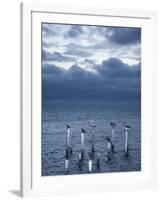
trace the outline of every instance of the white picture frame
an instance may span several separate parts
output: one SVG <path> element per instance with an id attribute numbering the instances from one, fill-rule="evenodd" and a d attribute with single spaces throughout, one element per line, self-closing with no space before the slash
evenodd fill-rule
<path id="1" fill-rule="evenodd" d="M 102 8 L 72 7 L 55 5 L 22 3 L 21 6 L 21 185 L 21 195 L 25 197 L 32 196 L 39 196 L 65 194 L 73 194 L 97 192 L 117 191 L 122 190 L 137 190 L 154 188 L 156 185 L 156 103 L 156 44 L 156 13 L 152 11 L 121 10 Z M 134 27 L 142 27 L 142 78 L 141 82 L 142 88 L 142 129 L 142 152 L 141 156 L 142 160 L 142 168 L 141 172 L 99 174 L 95 174 L 91 176 L 83 175 L 64 176 L 42 177 L 41 173 L 41 55 L 41 37 L 40 26 L 42 21 L 49 22 L 87 24 L 100 25 L 109 25 Z"/>

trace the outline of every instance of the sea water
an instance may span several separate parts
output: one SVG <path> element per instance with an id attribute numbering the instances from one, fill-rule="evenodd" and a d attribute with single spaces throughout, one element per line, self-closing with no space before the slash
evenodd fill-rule
<path id="1" fill-rule="evenodd" d="M 101 106 L 96 105 L 90 106 L 91 104 L 84 106 L 77 104 L 62 107 L 59 103 L 56 103 L 48 106 L 43 106 L 42 113 L 42 176 L 64 175 L 65 171 L 65 160 L 66 138 L 66 124 L 71 125 L 72 137 L 72 148 L 73 152 L 69 162 L 69 171 L 68 175 L 77 174 L 84 174 L 88 173 L 88 154 L 91 150 L 92 131 L 90 125 L 90 120 L 93 120 L 96 126 L 95 131 L 95 150 L 100 153 L 100 165 L 98 166 L 95 159 L 93 162 L 92 173 L 99 173 L 124 172 L 141 171 L 141 114 L 138 107 L 131 109 L 127 105 L 125 110 L 120 106 L 106 106 L 106 104 L 101 104 Z M 107 136 L 111 137 L 111 130 L 109 125 L 111 121 L 117 124 L 116 125 L 114 139 L 115 152 L 111 156 L 111 160 L 107 160 L 107 143 L 106 138 Z M 81 127 L 87 131 L 84 136 L 85 154 L 85 158 L 82 162 L 78 162 L 78 154 L 81 148 Z M 132 127 L 128 134 L 129 150 L 129 156 L 125 157 L 124 153 L 125 145 L 125 132 L 123 126 L 124 121 Z"/>

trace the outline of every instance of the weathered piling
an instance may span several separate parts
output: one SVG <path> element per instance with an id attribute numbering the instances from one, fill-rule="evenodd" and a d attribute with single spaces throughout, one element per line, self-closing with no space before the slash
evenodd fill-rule
<path id="1" fill-rule="evenodd" d="M 69 154 L 68 150 L 66 150 L 65 155 L 65 174 L 68 174 L 69 172 Z"/>
<path id="2" fill-rule="evenodd" d="M 125 134 L 125 156 L 128 156 L 128 152 L 129 154 L 128 149 L 128 131 L 126 129 Z"/>
<path id="3" fill-rule="evenodd" d="M 96 161 L 97 167 L 100 167 L 100 159 L 101 155 L 98 151 L 96 154 Z"/>
<path id="4" fill-rule="evenodd" d="M 94 158 L 95 152 L 95 130 L 96 126 L 93 122 L 93 120 L 91 120 L 90 123 L 90 125 L 92 129 L 92 148 L 91 149 L 92 155 Z"/>
<path id="5" fill-rule="evenodd" d="M 88 172 L 91 173 L 92 171 L 93 159 L 92 161 L 93 157 L 91 152 L 89 152 L 88 156 L 89 154 L 88 167 Z"/>
<path id="6" fill-rule="evenodd" d="M 72 134 L 71 127 L 68 125 L 66 125 L 67 130 L 66 139 L 66 148 L 69 152 L 69 155 L 73 154 L 72 153 Z"/>
<path id="7" fill-rule="evenodd" d="M 82 148 L 78 154 L 78 161 L 80 162 L 84 160 L 84 150 L 83 152 Z"/>
<path id="8" fill-rule="evenodd" d="M 69 148 L 70 154 L 71 156 L 73 151 L 72 150 L 73 135 L 73 132 L 71 130 L 70 133 L 70 137 Z"/>
<path id="9" fill-rule="evenodd" d="M 116 124 L 114 122 L 110 122 L 111 134 L 111 140 L 112 146 L 111 147 L 113 153 L 114 151 L 114 142 L 115 134 L 115 130 Z"/>
<path id="10" fill-rule="evenodd" d="M 125 154 L 124 154 L 127 158 L 129 154 L 129 141 L 127 140 L 129 140 L 128 136 L 130 129 L 131 131 L 131 126 L 125 124 L 125 122 L 123 122 L 123 124 L 125 132 Z"/>
<path id="11" fill-rule="evenodd" d="M 109 137 L 105 138 L 107 139 L 107 161 L 111 160 L 112 144 L 112 143 Z"/>
<path id="12" fill-rule="evenodd" d="M 84 135 L 86 132 L 82 127 L 81 132 L 81 149 L 84 150 Z"/>

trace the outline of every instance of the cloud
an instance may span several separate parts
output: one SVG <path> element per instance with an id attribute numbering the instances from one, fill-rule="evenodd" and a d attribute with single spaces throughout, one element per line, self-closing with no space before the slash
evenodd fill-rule
<path id="1" fill-rule="evenodd" d="M 68 37 L 74 38 L 79 36 L 80 35 L 84 32 L 81 26 L 75 25 L 71 25 L 69 31 L 67 33 Z"/>
<path id="2" fill-rule="evenodd" d="M 68 62 L 75 61 L 75 58 L 74 57 L 70 57 L 63 54 L 64 53 L 55 52 L 51 53 L 44 50 L 42 52 L 42 58 L 43 62 L 48 61 L 55 61 L 64 62 Z"/>
<path id="3" fill-rule="evenodd" d="M 113 27 L 115 28 L 106 29 L 105 32 L 106 37 L 111 41 L 122 45 L 134 43 L 140 43 L 141 39 L 141 29 L 139 28 L 123 28 Z"/>
<path id="4" fill-rule="evenodd" d="M 103 61 L 101 65 L 97 67 L 98 72 L 102 74 L 104 76 L 106 76 L 110 78 L 119 78 L 117 79 L 125 78 L 123 79 L 129 78 L 127 79 L 132 78 L 130 79 L 140 77 L 140 63 L 137 65 L 129 66 L 129 65 L 124 63 L 120 60 L 116 58 L 110 58 L 107 60 Z"/>
<path id="5" fill-rule="evenodd" d="M 45 87 L 45 89 L 47 84 L 50 92 L 52 88 L 53 83 L 54 84 L 56 84 L 60 82 L 60 80 L 63 80 L 64 79 L 64 75 L 65 71 L 59 67 L 57 67 L 57 66 L 53 64 L 49 64 L 45 63 L 44 65 L 43 63 L 42 70 L 42 78 L 43 84 Z M 45 94 L 49 93 L 46 91 L 45 91 Z M 44 94 L 44 99 L 46 98 L 46 94 L 45 96 Z"/>
<path id="6" fill-rule="evenodd" d="M 65 100 L 76 101 L 80 100 L 87 101 L 110 101 L 117 102 L 121 101 L 128 102 L 130 101 L 135 102 L 140 102 L 140 65 L 138 65 L 131 67 L 123 63 L 118 59 L 114 58 L 110 58 L 110 59 L 103 61 L 100 65 L 96 65 L 95 67 L 97 71 L 96 73 L 90 72 L 81 68 L 77 65 L 73 65 L 69 70 L 63 70 L 58 67 L 54 65 L 44 65 L 43 85 L 43 93 L 44 99 L 51 100 Z"/>
<path id="7" fill-rule="evenodd" d="M 53 36 L 54 35 L 55 35 L 54 31 L 49 27 L 47 26 L 43 26 L 43 32 L 44 36 L 49 37 Z"/>
<path id="8" fill-rule="evenodd" d="M 43 50 L 47 51 L 48 55 L 43 56 L 47 60 L 48 58 L 51 62 L 54 58 L 54 61 L 61 62 L 61 67 L 66 68 L 65 64 L 66 60 L 68 63 L 69 61 L 79 63 L 85 58 L 91 59 L 95 59 L 96 63 L 100 63 L 104 60 L 110 57 L 116 57 L 129 64 L 137 64 L 140 60 L 140 51 L 141 33 L 141 29 L 139 28 L 116 27 L 94 26 L 77 25 L 63 24 L 49 24 L 43 23 L 42 28 L 42 40 Z M 55 53 L 53 56 L 53 51 Z"/>
<path id="9" fill-rule="evenodd" d="M 72 56 L 83 57 L 88 57 L 94 55 L 92 53 L 87 50 L 75 49 L 68 49 L 68 50 L 64 52 L 64 54 Z"/>
<path id="10" fill-rule="evenodd" d="M 44 77 L 46 74 L 57 75 L 61 75 L 63 72 L 63 70 L 55 65 L 51 64 L 44 64 L 42 67 Z"/>
<path id="11" fill-rule="evenodd" d="M 137 28 L 88 26 L 56 24 L 46 24 L 44 23 L 42 27 L 42 58 L 43 64 L 42 68 L 43 72 L 42 74 L 43 100 L 49 100 L 53 101 L 58 100 L 68 101 L 68 100 L 73 102 L 82 100 L 83 101 L 97 101 L 128 102 L 140 102 L 140 98 L 141 62 L 140 64 L 141 56 L 141 29 Z"/>

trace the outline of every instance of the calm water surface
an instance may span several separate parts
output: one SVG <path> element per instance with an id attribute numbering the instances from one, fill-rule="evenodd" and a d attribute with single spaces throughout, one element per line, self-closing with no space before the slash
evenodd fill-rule
<path id="1" fill-rule="evenodd" d="M 73 153 L 70 159 L 70 163 L 69 174 L 84 174 L 88 173 L 88 153 L 91 149 L 91 129 L 89 125 L 90 119 L 94 120 L 96 127 L 95 144 L 96 150 L 101 153 L 101 159 L 99 168 L 96 164 L 96 161 L 93 162 L 93 173 L 100 173 L 137 171 L 141 171 L 141 123 L 140 112 L 130 111 L 117 111 L 102 109 L 92 109 L 88 108 L 80 110 L 78 109 L 67 109 L 63 110 L 57 109 L 51 109 L 47 108 L 49 109 L 43 110 L 42 123 L 42 176 L 64 175 L 65 170 L 64 165 L 64 161 L 66 142 L 66 124 L 70 124 L 73 135 Z M 112 156 L 111 160 L 107 161 L 106 143 L 105 136 L 111 136 L 111 131 L 109 125 L 111 121 L 115 122 L 117 126 L 115 130 L 115 138 L 114 142 L 115 146 L 115 152 Z M 129 158 L 124 157 L 124 147 L 125 135 L 122 123 L 124 121 L 132 127 L 132 129 L 129 133 Z M 81 142 L 80 138 L 81 128 L 85 129 L 87 133 L 85 135 L 85 159 L 80 166 L 78 163 L 78 153 L 81 147 Z"/>

